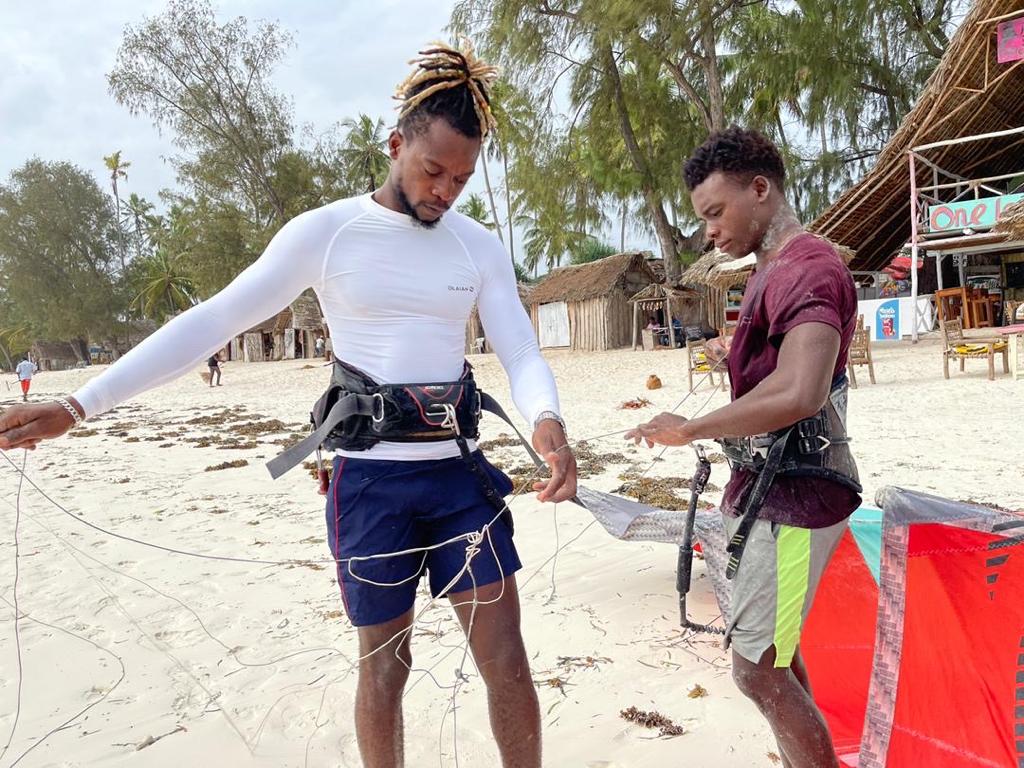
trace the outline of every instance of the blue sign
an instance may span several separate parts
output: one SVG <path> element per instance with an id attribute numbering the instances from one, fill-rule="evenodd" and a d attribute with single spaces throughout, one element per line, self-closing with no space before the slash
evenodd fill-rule
<path id="1" fill-rule="evenodd" d="M 876 340 L 900 340 L 899 311 L 899 299 L 893 299 L 881 304 L 877 310 L 874 328 Z"/>

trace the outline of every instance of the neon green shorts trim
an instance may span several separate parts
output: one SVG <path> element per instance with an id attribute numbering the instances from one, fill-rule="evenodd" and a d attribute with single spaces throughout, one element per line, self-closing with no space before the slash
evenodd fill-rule
<path id="1" fill-rule="evenodd" d="M 756 664 L 770 647 L 776 647 L 775 667 L 789 667 L 797 650 L 803 625 L 812 605 L 819 582 L 847 526 L 846 520 L 826 528 L 816 529 L 799 528 L 757 519 L 749 535 L 739 568 L 732 583 L 731 620 L 727 628 L 726 641 L 740 656 Z M 739 518 L 724 516 L 726 540 L 730 539 L 739 523 Z"/>

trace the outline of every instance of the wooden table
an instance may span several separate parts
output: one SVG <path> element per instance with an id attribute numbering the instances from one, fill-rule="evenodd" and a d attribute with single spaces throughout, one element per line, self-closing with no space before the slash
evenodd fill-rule
<path id="1" fill-rule="evenodd" d="M 999 333 L 1007 337 L 1010 372 L 1014 381 L 1024 376 L 1024 324 L 1017 324 L 994 329 Z"/>

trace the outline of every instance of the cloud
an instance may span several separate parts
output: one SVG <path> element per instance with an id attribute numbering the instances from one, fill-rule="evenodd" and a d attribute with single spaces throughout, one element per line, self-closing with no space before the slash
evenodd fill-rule
<path id="1" fill-rule="evenodd" d="M 106 0 L 102 3 L 61 0 L 39 0 L 29 3 L 6 3 L 0 35 L 0 113 L 5 130 L 0 150 L 0 180 L 31 157 L 70 161 L 93 173 L 101 184 L 107 184 L 102 157 L 118 149 L 131 164 L 123 188 L 156 202 L 159 189 L 175 186 L 174 170 L 166 159 L 178 153 L 169 134 L 160 134 L 145 116 L 133 117 L 107 93 L 106 75 L 113 65 L 124 27 L 160 13 L 165 5 L 157 0 Z M 396 84 L 405 76 L 408 61 L 424 43 L 443 36 L 454 1 L 386 0 L 370 3 L 348 1 L 339 4 L 305 0 L 284 4 L 276 0 L 227 0 L 216 5 L 220 19 L 243 15 L 252 21 L 274 20 L 293 34 L 295 45 L 274 74 L 273 83 L 293 101 L 297 126 L 311 125 L 320 132 L 339 120 L 363 112 L 392 122 L 394 102 L 390 98 Z"/>
<path id="2" fill-rule="evenodd" d="M 0 146 L 0 182 L 31 157 L 70 161 L 92 173 L 105 188 L 108 176 L 101 158 L 118 149 L 131 164 L 127 181 L 120 184 L 126 195 L 134 192 L 159 205 L 159 190 L 177 187 L 173 168 L 167 160 L 178 152 L 169 133 L 160 134 L 145 116 L 133 117 L 107 93 L 106 73 L 112 68 L 125 25 L 135 25 L 163 11 L 164 0 L 36 0 L 20 3 L 6 0 L 0 34 L 0 116 L 4 134 Z M 340 120 L 361 113 L 383 118 L 390 127 L 395 118 L 393 89 L 408 73 L 408 62 L 425 43 L 451 37 L 444 31 L 456 0 L 347 0 L 331 3 L 320 0 L 222 0 L 216 4 L 220 19 L 243 15 L 251 21 L 277 21 L 293 35 L 295 45 L 276 70 L 272 82 L 293 101 L 298 141 L 307 124 L 318 134 Z M 467 187 L 467 192 L 485 192 L 479 171 Z M 501 168 L 491 167 L 493 183 L 501 185 Z M 611 226 L 603 236 L 617 242 Z M 648 248 L 653 245 L 648 235 L 640 236 Z"/>

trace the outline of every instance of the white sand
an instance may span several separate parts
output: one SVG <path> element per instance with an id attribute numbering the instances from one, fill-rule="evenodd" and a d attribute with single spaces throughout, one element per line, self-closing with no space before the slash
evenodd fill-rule
<path id="1" fill-rule="evenodd" d="M 23 612 L 92 640 L 123 660 L 127 676 L 110 696 L 26 757 L 21 766 L 358 766 L 352 724 L 354 633 L 340 613 L 341 603 L 331 567 L 272 567 L 188 558 L 114 539 L 77 523 L 27 488 L 21 498 L 19 598 Z M 516 499 L 517 543 L 526 566 L 520 575 L 524 631 L 541 700 L 547 766 L 770 766 L 774 746 L 766 724 L 731 684 L 727 659 L 711 637 L 684 642 L 678 628 L 673 546 L 615 542 L 587 513 L 571 505 L 541 506 L 530 496 Z M 298 470 L 273 483 L 261 463 L 278 449 L 222 450 L 171 440 L 145 440 L 193 417 L 243 403 L 250 413 L 299 425 L 327 378 L 327 370 L 292 362 L 225 366 L 223 388 L 208 389 L 194 373 L 95 421 L 96 436 L 64 438 L 29 455 L 27 474 L 77 517 L 146 541 L 208 554 L 277 560 L 327 557 L 322 499 L 309 475 Z M 1022 509 L 1020 406 L 1024 385 L 1005 376 L 987 382 L 984 361 L 969 361 L 967 373 L 943 381 L 939 346 L 929 339 L 916 347 L 876 345 L 877 386 L 860 370 L 861 388 L 851 394 L 851 426 L 868 500 L 885 483 Z M 457 698 L 457 734 L 447 704 L 461 654 L 461 635 L 446 604 L 428 609 L 415 634 L 413 649 L 417 671 L 404 701 L 408 766 L 446 766 L 470 766 L 496 765 L 481 681 L 473 669 Z M 680 352 L 551 353 L 573 439 L 625 428 L 679 402 L 686 390 L 685 360 Z M 24 673 L 21 718 L 4 766 L 47 732 L 110 690 L 120 675 L 119 662 L 84 641 L 25 619 L 20 623 Z M 17 694 L 13 612 L 0 602 L 0 749 L 10 733 Z M 4 463 L 0 476 L 0 595 L 12 600 L 15 473 Z M 658 711 L 687 729 L 684 736 L 666 739 L 618 717 L 629 706 Z M 71 390 L 95 371 L 39 374 L 32 390 L 36 397 Z M 473 359 L 483 386 L 508 404 L 507 383 L 493 355 Z M 697 566 L 690 613 L 707 621 L 717 614 L 702 564 Z M 694 458 L 690 449 L 671 449 L 651 474 L 689 477 Z M 631 464 L 645 468 L 652 452 L 626 446 L 616 437 L 593 443 L 598 452 L 622 452 Z M 621 461 L 584 484 L 605 491 L 620 485 Z M 621 401 L 646 395 L 655 405 L 642 411 L 618 411 Z M 523 464 L 523 452 L 504 447 L 490 455 L 508 464 Z M 248 467 L 204 473 L 205 466 L 247 457 Z M 712 390 L 705 385 L 680 410 L 692 414 Z M 227 434 L 226 428 L 189 426 L 185 435 Z M 483 427 L 485 439 L 508 430 L 490 416 Z M 136 443 L 106 433 L 128 421 Z M 666 387 L 649 393 L 643 384 L 650 373 L 659 375 Z M 15 401 L 14 386 L 0 386 L 0 404 Z M 723 485 L 727 469 L 716 464 L 711 482 Z M 703 699 L 686 696 L 696 683 L 708 690 Z M 138 752 L 135 746 L 170 733 Z M 557 541 L 565 548 L 551 564 Z"/>

